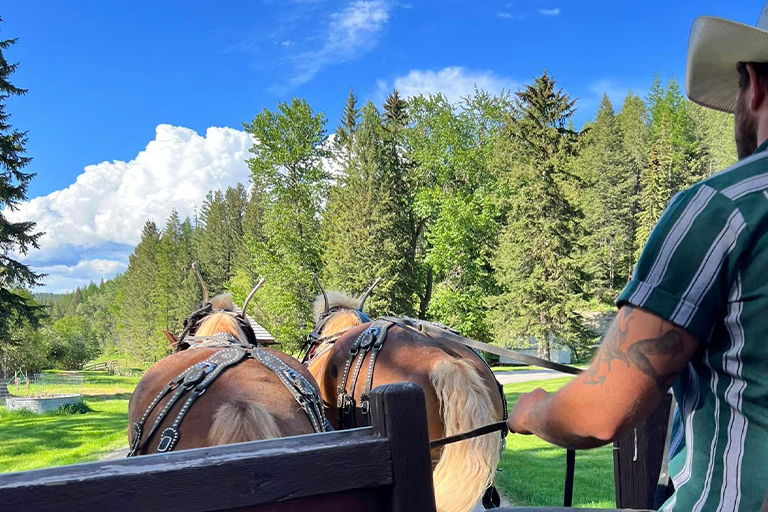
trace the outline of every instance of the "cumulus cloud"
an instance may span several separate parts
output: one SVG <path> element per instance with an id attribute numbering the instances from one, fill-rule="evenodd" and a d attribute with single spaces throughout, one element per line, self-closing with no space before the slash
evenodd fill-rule
<path id="1" fill-rule="evenodd" d="M 48 291 L 68 290 L 93 280 L 111 277 L 126 267 L 128 255 L 139 240 L 142 227 L 147 219 L 155 219 L 160 228 L 174 207 L 182 217 L 192 216 L 207 192 L 248 181 L 249 171 L 246 163 L 253 140 L 247 133 L 229 128 L 209 128 L 203 137 L 191 129 L 167 125 L 158 125 L 154 139 L 133 160 L 105 162 L 88 166 L 69 187 L 21 204 L 17 211 L 3 213 L 13 220 L 30 220 L 36 222 L 38 230 L 47 233 L 41 238 L 39 251 L 32 251 L 26 259 L 36 270 L 50 274 L 45 283 Z"/>
<path id="2" fill-rule="evenodd" d="M 476 88 L 492 93 L 498 93 L 503 90 L 512 91 L 516 90 L 519 86 L 517 82 L 509 78 L 498 75 L 488 70 L 472 70 L 462 67 L 452 66 L 437 71 L 429 70 L 411 70 L 407 75 L 395 78 L 392 83 L 380 80 L 377 87 L 382 95 L 395 88 L 404 96 L 415 96 L 441 93 L 451 102 L 457 102 L 473 93 Z"/>
<path id="3" fill-rule="evenodd" d="M 290 81 L 290 86 L 296 86 L 309 82 L 326 66 L 344 63 L 355 59 L 375 48 L 384 29 L 389 20 L 390 11 L 398 4 L 382 0 L 371 0 L 369 1 L 356 1 L 349 4 L 342 10 L 332 14 L 322 46 L 318 50 L 301 53 L 295 56 L 295 72 Z"/>
<path id="4" fill-rule="evenodd" d="M 562 9 L 558 8 L 553 8 L 551 9 L 539 9 L 539 13 L 542 15 L 546 16 L 555 17 L 559 15 Z"/>

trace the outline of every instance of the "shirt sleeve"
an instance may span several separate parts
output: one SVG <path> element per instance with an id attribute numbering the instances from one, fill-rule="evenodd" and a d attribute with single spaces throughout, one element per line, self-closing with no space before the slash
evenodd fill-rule
<path id="1" fill-rule="evenodd" d="M 706 184 L 699 184 L 675 196 L 662 215 L 644 248 L 631 279 L 616 301 L 617 306 L 630 305 L 642 308 L 685 329 L 702 341 L 708 340 L 717 319 L 721 317 L 728 302 L 731 286 L 736 278 L 738 262 L 747 245 L 748 235 L 747 223 L 735 203 Z"/>

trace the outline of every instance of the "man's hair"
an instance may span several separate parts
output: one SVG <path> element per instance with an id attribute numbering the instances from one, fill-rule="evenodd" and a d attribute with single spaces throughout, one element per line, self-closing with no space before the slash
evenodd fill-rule
<path id="1" fill-rule="evenodd" d="M 747 69 L 747 63 L 743 62 L 738 62 L 737 68 L 740 76 L 739 81 L 739 86 L 740 90 L 746 89 L 750 83 L 750 78 Z M 757 76 L 761 77 L 766 82 L 766 89 L 768 89 L 768 63 L 758 63 L 750 62 Z"/>

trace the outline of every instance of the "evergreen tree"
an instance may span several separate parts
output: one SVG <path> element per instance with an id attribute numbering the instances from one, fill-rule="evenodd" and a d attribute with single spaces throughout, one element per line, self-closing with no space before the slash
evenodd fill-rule
<path id="1" fill-rule="evenodd" d="M 129 265 L 124 277 L 121 316 L 119 326 L 126 343 L 126 347 L 135 357 L 144 362 L 152 362 L 165 355 L 169 347 L 165 338 L 157 328 L 156 317 L 160 307 L 159 293 L 157 285 L 158 277 L 158 257 L 160 242 L 160 236 L 154 222 L 147 221 L 142 231 L 141 240 L 129 258 Z"/>
<path id="2" fill-rule="evenodd" d="M 506 290 L 491 301 L 494 308 L 493 318 L 498 340 L 514 338 L 523 343 L 532 338 L 537 341 L 539 357 L 549 358 L 551 344 L 565 344 L 576 350 L 590 335 L 578 313 L 576 301 L 582 295 L 581 284 L 584 279 L 574 261 L 574 243 L 581 235 L 579 223 L 580 213 L 565 194 L 564 187 L 571 178 L 569 164 L 576 151 L 579 136 L 565 127 L 574 111 L 574 101 L 566 94 L 555 88 L 555 81 L 545 73 L 516 94 L 515 119 L 509 119 L 505 129 L 506 141 L 498 147 L 497 165 L 507 171 L 508 188 L 513 191 L 509 199 L 509 220 L 501 236 L 494 263 L 498 283 Z"/>
<path id="3" fill-rule="evenodd" d="M 650 92 L 648 100 L 650 135 L 650 146 L 648 168 L 641 174 L 641 189 L 639 222 L 636 240 L 636 255 L 640 252 L 666 205 L 673 195 L 703 178 L 706 173 L 706 168 L 703 164 L 703 153 L 701 144 L 696 139 L 694 132 L 694 125 L 679 86 L 674 79 L 670 79 L 665 90 L 657 74 Z"/>
<path id="4" fill-rule="evenodd" d="M 319 217 L 325 196 L 327 174 L 322 165 L 322 158 L 329 156 L 325 147 L 325 116 L 321 113 L 314 113 L 306 101 L 295 98 L 289 103 L 280 102 L 277 111 L 262 110 L 244 129 L 260 142 L 251 148 L 252 158 L 247 161 L 252 173 L 253 186 L 261 203 L 263 240 L 250 240 L 253 270 L 258 276 L 266 278 L 265 286 L 255 299 L 264 312 L 262 317 L 256 316 L 279 341 L 294 347 L 298 345 L 311 326 L 311 303 L 317 291 L 312 275 L 321 271 L 322 261 Z"/>
<path id="5" fill-rule="evenodd" d="M 42 233 L 35 233 L 35 222 L 14 220 L 13 212 L 21 201 L 26 199 L 27 188 L 34 174 L 24 172 L 24 168 L 31 162 L 31 158 L 25 155 L 27 133 L 13 128 L 10 123 L 10 114 L 6 112 L 6 101 L 12 96 L 23 96 L 27 91 L 14 85 L 10 81 L 11 76 L 16 70 L 19 63 L 9 63 L 4 53 L 15 44 L 17 39 L 0 39 L 0 354 L 15 341 L 11 339 L 11 330 L 14 326 L 27 322 L 37 324 L 43 313 L 42 309 L 21 290 L 38 285 L 43 276 L 35 272 L 17 259 L 17 255 L 25 255 L 30 248 L 38 248 L 38 242 Z"/>
<path id="6" fill-rule="evenodd" d="M 646 122 L 646 107 L 644 101 L 629 90 L 621 110 L 617 116 L 617 120 L 622 136 L 622 148 L 625 156 L 626 178 L 631 184 L 628 191 L 627 202 L 630 206 L 628 231 L 627 236 L 632 249 L 637 248 L 638 231 L 641 220 L 640 216 L 641 178 L 648 165 L 648 151 L 649 139 L 648 126 Z M 634 250 L 632 251 L 625 274 L 630 277 L 636 262 Z"/>
<path id="7" fill-rule="evenodd" d="M 623 287 L 629 276 L 627 269 L 631 267 L 634 249 L 632 208 L 634 201 L 635 180 L 628 165 L 628 156 L 625 151 L 622 132 L 609 98 L 604 94 L 594 122 L 589 125 L 583 150 L 578 159 L 579 174 L 583 181 L 580 192 L 576 195 L 585 214 L 585 229 L 583 262 L 585 271 L 593 277 L 588 285 L 589 292 L 602 302 L 612 302 L 617 288 Z"/>
<path id="8" fill-rule="evenodd" d="M 358 99 L 355 95 L 353 90 L 350 86 L 349 94 L 343 112 L 341 122 L 336 131 L 336 136 L 334 142 L 336 147 L 337 159 L 341 162 L 344 167 L 350 167 L 354 148 L 355 133 L 360 119 L 360 111 L 358 108 Z"/>

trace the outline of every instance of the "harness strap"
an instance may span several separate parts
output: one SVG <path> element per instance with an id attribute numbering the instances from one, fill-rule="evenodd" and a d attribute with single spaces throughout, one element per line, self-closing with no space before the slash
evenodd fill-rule
<path id="1" fill-rule="evenodd" d="M 189 392 L 189 396 L 178 413 L 172 425 L 163 430 L 161 439 L 157 447 L 158 452 L 172 451 L 180 438 L 179 426 L 191 407 L 198 398 L 203 395 L 212 382 L 226 369 L 239 363 L 248 355 L 249 349 L 233 346 L 217 351 L 205 361 L 192 367 L 196 368 L 185 378 L 184 389 Z"/>
<path id="2" fill-rule="evenodd" d="M 355 414 L 355 389 L 364 360 L 368 352 L 373 349 L 369 364 L 365 390 L 361 398 L 361 406 L 366 425 L 369 421 L 368 413 L 370 408 L 369 399 L 370 387 L 372 383 L 373 373 L 376 357 L 382 346 L 387 335 L 388 328 L 393 323 L 385 320 L 377 319 L 370 324 L 353 342 L 349 352 L 342 378 L 337 389 L 337 404 L 339 424 L 341 428 L 354 428 L 357 424 Z M 349 391 L 347 391 L 347 382 L 352 364 L 358 356 L 352 376 Z"/>
<path id="3" fill-rule="evenodd" d="M 257 349 L 253 353 L 255 359 L 274 372 L 299 404 L 306 414 L 315 433 L 324 432 L 332 430 L 325 416 L 321 398 L 306 378 L 278 357 L 266 351 Z"/>
<path id="4" fill-rule="evenodd" d="M 194 368 L 194 366 L 187 369 L 175 378 L 165 385 L 152 401 L 147 408 L 139 421 L 135 422 L 132 427 L 131 449 L 127 457 L 135 456 L 142 447 L 141 438 L 143 433 L 144 425 L 155 408 L 164 397 L 172 391 L 176 390 L 186 377 Z M 158 421 L 156 421 L 147 438 L 147 440 L 153 435 L 157 427 Z M 163 418 L 169 408 L 164 408 L 157 418 Z M 176 402 L 178 396 L 175 401 L 172 397 L 170 401 Z M 181 395 L 178 390 L 176 394 Z"/>

